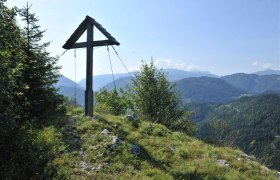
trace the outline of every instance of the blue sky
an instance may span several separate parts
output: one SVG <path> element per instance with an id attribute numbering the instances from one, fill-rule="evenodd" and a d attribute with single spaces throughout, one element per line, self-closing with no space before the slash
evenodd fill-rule
<path id="1" fill-rule="evenodd" d="M 48 29 L 43 40 L 52 42 L 48 50 L 54 55 L 59 55 L 65 50 L 61 47 L 88 14 L 104 26 L 121 44 L 116 48 L 129 70 L 137 70 L 143 60 L 154 59 L 159 68 L 174 68 L 188 70 L 196 70 L 209 71 L 215 74 L 224 75 L 239 72 L 244 72 L 248 73 L 269 68 L 280 69 L 280 0 L 172 0 L 101 0 L 85 0 L 81 1 L 73 0 L 29 0 L 33 10 L 39 17 L 42 29 Z M 106 47 L 94 49 L 94 74 L 111 74 Z M 74 80 L 74 50 L 69 50 L 59 60 L 58 64 L 62 66 L 61 73 Z M 85 77 L 85 50 L 80 48 L 77 52 L 77 81 Z M 117 73 L 126 71 L 112 52 L 113 70 Z M 23 0 L 8 0 L 7 5 L 21 7 L 27 3 Z M 101 35 L 97 33 L 95 39 L 102 39 Z M 86 37 L 81 37 L 82 42 Z"/>

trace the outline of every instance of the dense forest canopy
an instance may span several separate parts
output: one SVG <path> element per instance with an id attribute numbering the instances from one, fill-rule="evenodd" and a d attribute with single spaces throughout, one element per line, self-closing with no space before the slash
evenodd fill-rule
<path id="1" fill-rule="evenodd" d="M 240 98 L 225 105 L 215 106 L 208 105 L 205 110 L 201 112 L 205 112 L 204 116 L 199 116 L 202 118 L 194 117 L 198 122 L 198 137 L 202 138 L 208 141 L 221 145 L 226 145 L 237 146 L 249 154 L 254 154 L 260 161 L 268 166 L 276 169 L 280 169 L 279 163 L 280 159 L 280 140 L 279 136 L 280 132 L 280 96 L 273 94 L 267 94 L 263 95 Z M 212 107 L 212 111 L 208 109 Z"/>

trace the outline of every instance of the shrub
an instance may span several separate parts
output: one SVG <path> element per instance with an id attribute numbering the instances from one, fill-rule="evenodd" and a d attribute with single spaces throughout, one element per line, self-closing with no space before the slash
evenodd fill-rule
<path id="1" fill-rule="evenodd" d="M 151 120 L 151 121 L 160 123 L 167 126 L 169 128 L 181 131 L 187 132 L 190 134 L 194 134 L 195 129 L 193 124 L 189 122 L 188 117 L 190 113 L 188 112 L 182 104 L 182 102 L 174 88 L 176 84 L 171 84 L 167 79 L 165 73 L 161 70 L 157 70 L 152 60 L 150 63 L 145 63 L 141 66 L 140 71 L 135 74 L 135 79 L 133 80 L 133 84 L 130 90 L 133 97 L 134 103 L 134 110 L 138 111 L 142 114 L 144 118 Z"/>
<path id="2" fill-rule="evenodd" d="M 115 115 L 125 114 L 127 108 L 126 99 L 124 95 L 119 95 L 119 94 L 116 89 L 110 92 L 107 90 L 103 88 L 98 92 L 96 94 L 96 109 L 97 111 L 109 113 Z"/>

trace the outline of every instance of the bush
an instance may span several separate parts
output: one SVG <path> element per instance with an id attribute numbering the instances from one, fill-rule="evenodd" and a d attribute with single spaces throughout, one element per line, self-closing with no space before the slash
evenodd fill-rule
<path id="1" fill-rule="evenodd" d="M 103 88 L 98 92 L 96 94 L 96 110 L 102 112 L 109 113 L 115 115 L 125 114 L 127 107 L 127 105 L 125 95 L 121 94 L 120 96 L 116 89 L 110 92 L 107 90 Z"/>
<path id="2" fill-rule="evenodd" d="M 157 70 L 152 60 L 150 63 L 144 63 L 140 69 L 140 72 L 135 73 L 135 79 L 133 80 L 133 84 L 130 90 L 133 97 L 134 103 L 134 110 L 139 112 L 145 119 L 148 119 L 154 122 L 157 122 L 167 126 L 169 128 L 176 130 L 187 132 L 190 134 L 194 134 L 194 126 L 188 119 L 190 113 L 188 112 L 182 104 L 182 102 L 174 88 L 175 84 L 171 84 L 167 79 L 165 73 L 161 70 Z"/>

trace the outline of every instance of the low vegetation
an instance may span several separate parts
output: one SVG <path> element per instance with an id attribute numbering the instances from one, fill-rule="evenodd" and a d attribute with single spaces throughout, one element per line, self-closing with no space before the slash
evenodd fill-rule
<path id="1" fill-rule="evenodd" d="M 54 177 L 58 179 L 152 179 L 276 179 L 276 172 L 272 171 L 256 162 L 253 157 L 247 156 L 241 151 L 223 147 L 216 147 L 202 142 L 184 134 L 179 132 L 174 132 L 162 125 L 143 120 L 130 121 L 126 117 L 95 113 L 94 118 L 84 117 L 83 112 L 79 109 L 75 108 L 68 111 L 68 119 L 63 127 L 64 141 L 65 146 L 69 148 L 50 162 L 51 166 L 55 169 Z M 112 142 L 113 136 L 120 138 L 123 141 L 115 147 Z M 217 160 L 224 160 L 230 165 L 226 166 L 217 163 Z M 140 148 L 138 153 L 133 152 L 134 145 Z M 109 134 L 101 134 L 104 129 L 108 130 Z"/>
<path id="2" fill-rule="evenodd" d="M 153 122 L 157 122 L 164 125 L 173 130 L 180 131 L 191 135 L 195 134 L 195 127 L 189 119 L 190 113 L 183 105 L 182 101 L 175 89 L 175 84 L 170 83 L 167 79 L 166 75 L 163 70 L 157 69 L 153 61 L 147 63 L 143 62 L 139 72 L 135 73 L 135 78 L 132 79 L 132 86 L 125 91 L 121 89 L 119 93 L 116 89 L 110 92 L 106 89 L 102 89 L 96 93 L 96 110 L 109 113 L 116 115 L 124 114 L 130 111 L 129 113 L 137 116 L 143 119 L 147 119 Z"/>

